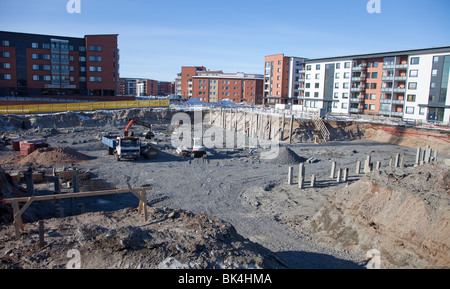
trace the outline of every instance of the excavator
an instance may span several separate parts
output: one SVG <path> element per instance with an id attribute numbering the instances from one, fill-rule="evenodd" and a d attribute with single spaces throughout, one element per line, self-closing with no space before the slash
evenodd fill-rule
<path id="1" fill-rule="evenodd" d="M 149 129 L 148 133 L 145 135 L 145 139 L 150 140 L 155 137 L 155 133 L 154 135 L 152 128 L 152 125 L 135 119 L 130 119 L 130 120 L 124 131 L 124 136 L 127 137 L 130 133 L 130 128 L 131 128 L 133 124 L 138 125 L 145 127 Z M 140 154 L 148 159 L 157 155 L 157 151 L 150 146 L 150 144 L 142 144 L 141 142 L 141 147 Z M 134 135 L 133 131 L 132 133 L 131 131 L 131 135 Z"/>
<path id="2" fill-rule="evenodd" d="M 143 126 L 150 129 L 150 131 L 146 134 L 145 138 L 149 140 L 153 138 L 155 136 L 152 130 L 152 125 L 143 122 L 135 119 L 130 119 L 129 123 L 126 127 L 124 132 L 124 136 L 126 137 L 129 135 L 129 131 L 132 125 L 135 124 Z"/>

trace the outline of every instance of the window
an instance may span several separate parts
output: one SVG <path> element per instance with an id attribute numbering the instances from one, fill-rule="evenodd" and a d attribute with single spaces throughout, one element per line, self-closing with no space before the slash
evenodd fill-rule
<path id="1" fill-rule="evenodd" d="M 346 83 L 343 83 L 343 88 L 346 89 L 350 88 L 350 86 L 348 82 L 344 82 Z"/>
<path id="2" fill-rule="evenodd" d="M 416 96 L 417 95 L 408 95 L 407 98 L 407 102 L 415 102 Z"/>
<path id="3" fill-rule="evenodd" d="M 376 94 L 370 94 L 370 100 L 376 100 Z"/>
<path id="4" fill-rule="evenodd" d="M 281 68 L 278 68 L 277 72 L 278 70 L 279 74 L 281 72 Z"/>
<path id="5" fill-rule="evenodd" d="M 414 107 L 406 107 L 406 109 L 405 113 L 408 114 L 414 114 Z"/>
<path id="6" fill-rule="evenodd" d="M 408 85 L 408 89 L 415 90 L 417 89 L 417 82 L 410 82 Z"/>
<path id="7" fill-rule="evenodd" d="M 39 48 L 39 44 L 37 43 L 32 43 L 32 48 Z"/>
<path id="8" fill-rule="evenodd" d="M 335 78 L 335 79 L 339 79 L 340 77 L 340 73 L 336 73 Z"/>
<path id="9" fill-rule="evenodd" d="M 265 65 L 266 68 L 270 68 L 270 62 L 266 62 Z"/>
<path id="10" fill-rule="evenodd" d="M 334 93 L 334 98 L 339 98 L 339 93 L 337 92 Z"/>
<path id="11" fill-rule="evenodd" d="M 85 62 L 86 61 L 86 57 L 82 56 L 79 57 L 79 62 Z"/>
<path id="12" fill-rule="evenodd" d="M 3 40 L 2 42 L 2 46 L 9 46 L 10 45 L 8 40 Z"/>
<path id="13" fill-rule="evenodd" d="M 306 79 L 311 79 L 311 74 L 306 74 Z"/>
<path id="14" fill-rule="evenodd" d="M 315 92 L 314 95 L 315 98 L 318 98 L 319 96 L 319 92 Z"/>
<path id="15" fill-rule="evenodd" d="M 435 82 L 431 82 L 430 86 L 431 88 L 435 88 L 436 87 L 436 83 Z"/>
<path id="16" fill-rule="evenodd" d="M 310 97 L 310 92 L 305 92 L 305 97 Z"/>
<path id="17" fill-rule="evenodd" d="M 11 68 L 10 67 L 10 63 L 0 63 L 0 68 L 7 69 Z"/>
<path id="18" fill-rule="evenodd" d="M 102 47 L 100 46 L 90 45 L 89 48 L 90 51 L 96 51 L 100 52 L 102 51 Z"/>
<path id="19" fill-rule="evenodd" d="M 338 89 L 339 89 L 339 82 L 336 82 L 335 84 L 335 88 Z"/>
<path id="20" fill-rule="evenodd" d="M 2 57 L 7 58 L 11 57 L 10 56 L 10 52 L 6 51 L 4 53 L 3 51 L 0 55 L 2 55 Z"/>
<path id="21" fill-rule="evenodd" d="M 345 62 L 345 68 L 350 68 L 351 62 Z"/>
<path id="22" fill-rule="evenodd" d="M 305 88 L 310 88 L 310 83 L 306 83 L 305 86 Z"/>
<path id="23" fill-rule="evenodd" d="M 315 83 L 315 88 L 320 88 L 320 83 Z"/>
<path id="24" fill-rule="evenodd" d="M 440 62 L 439 61 L 439 56 L 434 56 L 433 58 L 433 62 L 436 63 Z"/>
<path id="25" fill-rule="evenodd" d="M 11 80 L 11 74 L 4 74 L 4 79 L 7 80 Z"/>
<path id="26" fill-rule="evenodd" d="M 42 44 L 42 48 L 45 49 L 50 49 L 50 44 L 46 43 L 44 44 Z"/>
<path id="27" fill-rule="evenodd" d="M 320 74 L 316 74 L 315 77 L 315 79 L 320 79 Z"/>
<path id="28" fill-rule="evenodd" d="M 377 83 L 371 83 L 370 88 L 372 89 L 376 89 L 377 87 Z"/>
<path id="29" fill-rule="evenodd" d="M 336 63 L 336 69 L 340 69 L 341 63 Z"/>
<path id="30" fill-rule="evenodd" d="M 320 70 L 320 64 L 317 64 L 316 66 L 316 70 Z"/>
<path id="31" fill-rule="evenodd" d="M 435 98 L 434 95 L 430 95 L 429 97 L 429 101 L 432 102 L 433 102 Z"/>
<path id="32" fill-rule="evenodd" d="M 338 108 L 339 106 L 339 102 L 333 102 L 333 108 Z"/>
<path id="33" fill-rule="evenodd" d="M 341 108 L 343 109 L 347 109 L 348 108 L 348 104 L 346 103 L 342 103 Z"/>
<path id="34" fill-rule="evenodd" d="M 375 106 L 376 105 L 372 104 L 370 105 L 369 106 L 369 110 L 371 111 L 375 111 Z"/>
<path id="35" fill-rule="evenodd" d="M 90 77 L 89 80 L 90 78 L 90 82 L 102 82 L 102 78 L 100 77 Z"/>
<path id="36" fill-rule="evenodd" d="M 433 69 L 432 72 L 432 76 L 437 76 L 438 72 L 437 69 Z"/>
<path id="37" fill-rule="evenodd" d="M 421 107 L 419 111 L 419 115 L 425 115 L 426 113 L 426 108 L 422 107 Z"/>
<path id="38" fill-rule="evenodd" d="M 378 78 L 378 72 L 373 72 L 372 74 L 372 78 Z"/>
<path id="39" fill-rule="evenodd" d="M 379 64 L 379 63 L 380 62 L 376 61 L 374 62 L 373 63 L 373 68 L 378 68 Z"/>
<path id="40" fill-rule="evenodd" d="M 278 62 L 278 65 L 281 65 L 282 63 L 282 61 L 280 59 Z"/>
<path id="41" fill-rule="evenodd" d="M 342 98 L 347 99 L 349 98 L 349 93 L 343 93 L 342 96 Z"/>
<path id="42" fill-rule="evenodd" d="M 100 62 L 102 61 L 102 57 L 100 56 L 89 56 L 89 61 L 94 62 Z"/>
<path id="43" fill-rule="evenodd" d="M 311 65 L 307 65 L 306 69 L 307 68 L 306 70 L 310 71 L 311 69 Z"/>
<path id="44" fill-rule="evenodd" d="M 410 63 L 411 65 L 415 65 L 419 64 L 419 62 L 420 58 L 418 57 L 412 57 Z"/>
<path id="45" fill-rule="evenodd" d="M 418 70 L 410 70 L 409 76 L 412 77 L 417 77 L 418 75 Z"/>
<path id="46" fill-rule="evenodd" d="M 344 74 L 344 79 L 349 79 L 350 78 L 350 74 L 351 73 L 347 72 L 345 73 Z"/>

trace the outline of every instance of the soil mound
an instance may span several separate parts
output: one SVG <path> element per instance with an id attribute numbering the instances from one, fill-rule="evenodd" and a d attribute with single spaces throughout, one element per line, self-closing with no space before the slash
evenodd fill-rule
<path id="1" fill-rule="evenodd" d="M 89 160 L 91 158 L 84 154 L 78 152 L 68 147 L 52 147 L 46 148 L 39 149 L 35 151 L 29 155 L 22 158 L 17 162 L 17 165 L 24 165 L 27 163 L 33 163 L 41 165 L 69 165 L 73 163 L 77 163 Z"/>
<path id="2" fill-rule="evenodd" d="M 290 149 L 286 147 L 280 147 L 277 155 L 275 151 L 275 153 L 271 153 L 267 159 L 265 161 L 266 163 L 280 165 L 295 165 L 306 161 L 306 159 L 301 157 L 294 152 Z"/>
<path id="3" fill-rule="evenodd" d="M 388 168 L 382 171 L 369 173 L 366 177 L 337 193 L 327 203 L 307 224 L 312 232 L 334 247 L 354 252 L 368 252 L 373 249 L 377 250 L 380 254 L 382 268 L 450 268 L 450 247 L 449 224 L 450 217 L 449 180 L 450 168 L 436 164 L 412 168 L 401 169 L 397 168 Z"/>
<path id="4" fill-rule="evenodd" d="M 45 237 L 46 246 L 40 249 L 32 240 L 38 235 L 38 223 L 26 224 L 27 236 L 23 237 L 28 240 L 20 246 L 14 246 L 14 226 L 1 226 L 0 242 L 6 246 L 0 249 L 0 269 L 9 268 L 65 268 L 71 264 L 67 251 L 76 249 L 80 253 L 78 266 L 82 269 L 227 269 L 280 269 L 284 267 L 272 252 L 242 237 L 231 224 L 204 214 L 196 214 L 186 211 L 163 208 L 149 208 L 149 221 L 145 222 L 135 209 L 126 209 L 109 213 L 92 213 L 61 219 L 47 220 L 45 227 L 52 232 Z"/>

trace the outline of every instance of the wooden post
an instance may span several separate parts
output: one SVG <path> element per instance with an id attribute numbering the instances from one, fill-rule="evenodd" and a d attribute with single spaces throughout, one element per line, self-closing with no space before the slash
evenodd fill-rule
<path id="1" fill-rule="evenodd" d="M 293 127 L 294 123 L 293 125 L 294 121 L 294 117 L 295 116 L 291 115 L 290 124 L 289 140 L 290 145 L 292 142 Z"/>
<path id="2" fill-rule="evenodd" d="M 74 174 L 72 178 L 73 184 L 73 193 L 79 193 L 79 178 L 78 174 Z M 78 214 L 77 202 L 77 198 L 71 198 L 71 211 L 72 215 L 74 215 Z"/>
<path id="3" fill-rule="evenodd" d="M 15 229 L 15 240 L 19 240 L 20 238 L 20 228 L 22 227 L 21 223 L 22 223 L 21 217 L 20 216 L 16 217 L 17 216 L 19 211 L 19 207 L 17 199 L 16 198 L 13 202 L 13 213 L 15 217 L 14 218 L 13 222 Z"/>
<path id="4" fill-rule="evenodd" d="M 39 247 L 42 248 L 45 246 L 44 233 L 45 233 L 44 226 L 44 222 L 45 221 L 41 220 L 39 222 Z"/>

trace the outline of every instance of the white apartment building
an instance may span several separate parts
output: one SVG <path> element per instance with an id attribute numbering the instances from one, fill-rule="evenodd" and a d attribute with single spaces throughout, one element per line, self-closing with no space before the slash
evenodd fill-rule
<path id="1" fill-rule="evenodd" d="M 273 60 L 277 60 L 281 64 L 286 57 L 282 55 L 268 56 L 265 63 L 265 99 L 267 104 L 278 103 L 292 104 L 293 109 L 305 111 L 315 111 L 324 110 L 331 113 L 344 114 L 371 114 L 392 117 L 400 117 L 406 120 L 450 123 L 450 93 L 448 87 L 450 80 L 450 47 L 433 48 L 347 56 L 317 59 L 308 59 L 293 57 L 289 57 L 289 69 L 284 70 L 282 65 L 275 71 L 267 68 L 273 66 Z M 280 90 L 276 91 L 277 95 L 270 95 L 276 76 L 278 80 L 289 79 L 286 96 L 283 100 L 283 82 L 276 83 Z M 295 62 L 303 69 L 295 69 Z"/>

